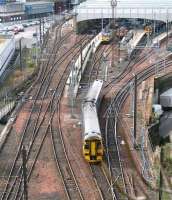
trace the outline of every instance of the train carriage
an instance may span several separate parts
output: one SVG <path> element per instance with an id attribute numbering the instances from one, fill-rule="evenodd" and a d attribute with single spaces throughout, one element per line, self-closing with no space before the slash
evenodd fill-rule
<path id="1" fill-rule="evenodd" d="M 167 90 L 160 95 L 160 103 L 162 106 L 163 107 L 167 109 L 170 108 L 171 110 L 172 106 L 172 88 L 171 88 Z"/>
<path id="2" fill-rule="evenodd" d="M 84 103 L 87 102 L 92 102 L 98 104 L 96 105 L 98 109 L 98 106 L 101 100 L 101 90 L 103 85 L 103 81 L 101 80 L 95 80 L 92 84 L 89 90 L 88 91 L 88 92 L 85 98 L 84 99 Z"/>
<path id="3" fill-rule="evenodd" d="M 98 118 L 97 109 L 99 105 L 101 97 L 100 94 L 103 85 L 103 81 L 101 80 L 96 80 L 92 85 L 89 90 L 87 95 L 82 105 L 83 126 L 83 154 L 86 161 L 94 163 L 102 161 L 103 155 L 103 148 L 101 132 Z"/>
<path id="4" fill-rule="evenodd" d="M 87 103 L 83 105 L 83 114 L 84 122 L 83 127 L 84 125 L 83 140 L 84 138 L 83 145 L 83 152 L 85 159 L 89 162 L 97 162 L 102 160 L 103 152 L 102 140 L 97 113 L 95 103 L 93 107 L 93 103 L 89 102 L 87 102 Z"/>

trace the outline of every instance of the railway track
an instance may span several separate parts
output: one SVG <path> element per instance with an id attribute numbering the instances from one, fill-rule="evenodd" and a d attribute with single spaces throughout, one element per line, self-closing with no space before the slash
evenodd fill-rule
<path id="1" fill-rule="evenodd" d="M 127 191 L 126 186 L 124 178 L 123 171 L 120 154 L 119 148 L 118 139 L 116 131 L 116 125 L 113 120 L 113 116 L 114 114 L 112 109 L 111 112 L 106 119 L 105 139 L 106 147 L 106 152 L 105 157 L 106 155 L 106 160 L 110 175 L 111 185 L 112 190 L 113 194 L 115 200 L 122 200 L 129 199 L 126 197 Z"/>
<path id="2" fill-rule="evenodd" d="M 101 62 L 104 55 L 105 53 L 107 58 L 111 52 L 111 45 L 100 45 L 100 46 L 93 56 L 91 60 L 89 65 L 85 70 L 84 74 L 81 81 L 81 85 L 86 85 L 88 81 L 89 85 L 95 79 L 99 77 L 100 79 L 104 79 L 103 74 L 99 72 L 99 69 L 101 70 L 100 71 L 103 71 L 103 69 L 101 69 Z M 110 85 L 115 84 L 124 78 L 132 69 L 132 68 L 137 66 L 143 63 L 147 58 L 147 52 L 141 56 L 130 61 L 128 64 L 118 76 L 117 74 L 117 77 L 112 78 L 112 80 L 106 82 L 105 87 L 108 91 L 110 87 Z M 153 50 L 152 49 L 148 52 L 149 54 L 149 56 L 153 54 Z M 117 48 L 117 47 L 118 46 L 114 47 Z"/>
<path id="3" fill-rule="evenodd" d="M 28 182 L 29 182 L 31 175 L 40 152 L 42 147 L 44 143 L 44 141 L 48 133 L 50 132 L 52 140 L 53 148 L 55 156 L 57 167 L 60 172 L 63 183 L 65 187 L 65 189 L 68 199 L 83 199 L 82 194 L 77 184 L 76 179 L 72 170 L 72 168 L 69 163 L 64 163 L 64 160 L 69 158 L 67 158 L 66 149 L 64 154 L 61 153 L 64 151 L 60 150 L 61 154 L 59 154 L 60 146 L 59 148 L 60 144 L 62 147 L 60 148 L 64 148 L 64 143 L 62 139 L 62 135 L 61 131 L 60 126 L 60 121 L 58 121 L 55 117 L 55 115 L 59 115 L 59 112 L 55 111 L 57 110 L 59 106 L 59 102 L 66 83 L 68 76 L 70 72 L 70 63 L 69 63 L 65 70 L 64 76 L 61 76 L 61 77 L 55 90 L 53 94 L 53 98 L 50 103 L 49 110 L 50 108 L 50 119 L 48 123 L 42 139 L 40 146 L 39 144 L 35 145 L 40 147 L 39 148 L 36 152 L 35 158 L 33 159 L 34 161 L 29 172 L 28 178 Z M 58 129 L 56 128 L 52 128 L 54 127 L 53 125 L 57 123 L 57 121 L 59 122 L 58 124 Z M 23 194 L 23 190 L 22 192 L 19 199 L 21 199 Z M 73 175 L 75 181 L 71 180 Z M 77 189 L 79 194 L 77 196 Z M 70 175 L 70 171 L 71 169 L 71 173 Z"/>
<path id="4" fill-rule="evenodd" d="M 107 141 L 112 141 L 111 144 L 107 144 L 108 146 L 105 145 L 109 150 L 112 153 L 106 152 L 108 158 L 109 155 L 109 161 L 108 166 L 110 170 L 111 171 L 105 170 L 104 171 L 101 165 L 93 166 L 95 165 L 90 165 L 91 170 L 100 195 L 101 199 L 116 199 L 114 200 L 123 199 L 127 199 L 124 197 L 125 196 L 120 194 L 123 189 L 124 189 L 126 194 L 126 191 L 123 177 L 124 176 L 120 177 L 122 172 L 120 163 L 119 162 L 119 150 L 117 146 L 115 138 L 107 138 Z M 93 57 L 92 65 L 90 64 L 86 70 L 82 78 L 82 82 L 84 79 L 84 83 L 85 85 L 87 81 L 88 82 L 88 86 L 91 81 L 92 81 L 98 78 L 100 75 L 99 71 L 101 67 L 100 65 L 100 61 L 102 57 L 104 52 L 106 52 L 106 56 L 110 54 L 111 50 L 110 46 L 104 45 L 106 46 L 100 46 L 98 50 L 96 52 Z M 117 183 L 119 187 L 114 187 L 115 185 L 114 181 L 115 181 L 114 177 L 118 177 Z M 85 86 L 84 88 L 84 94 L 85 92 Z M 114 146 L 116 147 L 114 151 Z M 81 93 L 82 89 L 80 89 Z M 111 158 L 116 157 L 113 159 Z M 106 133 L 107 135 L 107 130 Z M 112 154 L 113 151 L 113 156 Z"/>
<path id="5" fill-rule="evenodd" d="M 102 67 L 102 63 L 101 62 L 105 52 L 107 56 L 111 51 L 111 46 L 109 45 L 100 45 L 98 49 L 94 55 L 93 56 L 92 60 L 91 69 L 89 71 L 88 80 L 89 86 L 91 83 L 92 82 L 99 77 L 100 77 L 100 71 L 103 71 Z M 105 77 L 101 77 L 102 80 Z"/>
<path id="6" fill-rule="evenodd" d="M 110 91 L 111 87 L 113 87 L 113 85 L 117 83 L 126 77 L 128 73 L 130 73 L 135 67 L 135 69 L 139 67 L 142 64 L 151 56 L 154 54 L 156 54 L 154 50 L 156 50 L 152 48 L 147 50 L 146 49 L 142 49 L 144 50 L 138 55 L 139 56 L 133 59 L 130 59 L 129 63 L 127 65 L 120 74 L 113 78 L 109 81 L 108 80 L 105 86 L 106 89 L 104 91 L 105 96 L 107 92 Z M 162 43 L 162 47 L 164 44 L 165 43 Z"/>
<path id="7" fill-rule="evenodd" d="M 112 195 L 114 199 L 128 199 L 127 194 L 127 187 L 124 178 L 123 170 L 122 165 L 121 158 L 118 145 L 118 139 L 116 135 L 113 134 L 117 132 L 113 128 L 116 127 L 116 123 L 112 120 L 109 118 L 106 122 L 106 137 L 105 135 L 106 141 L 106 150 L 107 148 L 106 156 L 109 169 L 109 172 L 111 175 L 110 181 L 112 190 Z M 132 69 L 132 67 L 137 67 L 146 60 L 145 56 L 141 56 L 128 64 L 128 65 L 120 75 L 112 81 L 110 82 L 106 85 L 107 89 L 108 92 L 109 90 L 109 85 L 116 83 L 124 78 Z M 99 171 L 96 175 L 94 168 L 93 170 L 91 165 L 92 172 L 96 178 L 98 187 L 101 192 L 103 199 L 103 192 L 101 191 L 106 191 L 107 189 L 106 187 L 102 189 L 101 186 L 101 181 L 99 177 L 103 177 L 103 176 L 99 174 L 102 174 L 101 170 L 96 170 Z M 97 77 L 97 73 L 99 69 L 95 70 L 92 70 L 94 68 L 94 64 L 91 69 L 89 67 L 89 80 L 92 74 L 93 77 Z M 97 54 L 94 55 L 94 62 L 95 64 L 97 60 L 99 60 L 102 55 L 101 51 L 99 50 Z M 152 56 L 153 52 L 154 51 L 150 50 L 149 55 L 151 54 Z M 110 132 L 111 130 L 111 134 L 107 134 Z M 104 52 L 104 48 L 102 52 Z M 93 75 L 92 73 L 94 71 Z M 123 100 L 123 98 L 120 99 Z M 98 169 L 100 169 L 99 166 Z M 113 112 L 112 115 L 113 117 Z"/>
<path id="8" fill-rule="evenodd" d="M 91 165 L 90 163 L 90 167 L 96 184 L 100 195 L 101 199 L 105 199 L 109 200 L 114 198 L 114 195 L 112 189 L 111 191 L 111 186 L 109 178 L 105 170 L 104 170 L 102 165 Z M 91 67 L 89 71 L 89 75 L 88 84 L 89 85 L 95 80 L 99 78 L 102 79 L 102 74 L 100 74 L 100 71 L 103 71 L 101 63 L 103 57 L 105 52 L 106 52 L 106 55 L 109 55 L 111 51 L 111 46 L 109 45 L 101 45 L 94 55 Z"/>
<path id="9" fill-rule="evenodd" d="M 49 119 L 48 113 L 55 95 L 55 91 L 48 102 L 44 102 L 53 77 L 58 68 L 54 69 L 56 65 L 60 66 L 64 61 L 68 57 L 72 57 L 72 53 L 78 54 L 80 50 L 77 50 L 79 44 L 82 43 L 85 38 L 82 38 L 75 47 L 72 48 L 64 54 L 61 59 L 54 61 L 55 57 L 54 56 L 50 56 L 45 69 L 37 80 L 36 82 L 40 81 L 40 85 L 37 90 L 36 94 L 34 96 L 31 107 L 28 119 L 23 130 L 22 137 L 21 135 L 19 146 L 12 166 L 9 175 L 6 186 L 2 195 L 0 199 L 21 199 L 23 194 L 20 190 L 21 186 L 21 178 L 19 182 L 17 180 L 20 175 L 21 171 L 21 163 L 19 159 L 21 150 L 23 145 L 27 145 L 28 149 L 27 162 L 31 155 L 31 151 L 37 152 L 31 157 L 35 160 L 30 168 L 28 178 L 29 178 L 33 169 L 47 134 L 50 130 L 50 123 L 52 118 L 54 114 L 53 113 Z M 38 140 L 38 132 L 40 136 L 40 128 L 43 124 L 47 127 L 45 132 Z M 63 73 L 67 73 L 66 77 L 67 79 L 70 69 L 70 64 L 68 64 L 66 69 L 68 69 L 67 72 L 63 72 L 66 70 L 61 70 L 61 77 Z M 38 115 L 36 119 L 35 118 L 31 119 L 31 118 L 35 111 L 38 111 Z M 57 52 L 59 45 L 55 48 L 55 45 L 52 52 Z M 32 147 L 37 143 L 36 140 L 42 142 L 36 147 Z M 49 67 L 50 65 L 50 70 L 45 70 Z M 12 176 L 15 176 L 14 180 L 13 180 Z M 26 133 L 31 136 L 26 136 Z M 57 87 L 55 90 L 59 89 Z M 33 122 L 35 122 L 34 127 Z M 84 43 L 88 42 L 88 40 Z M 60 78 L 59 83 L 60 85 Z M 43 86 L 48 85 L 45 87 Z M 33 131 L 30 133 L 31 130 Z M 59 71 L 58 74 L 59 76 Z"/>
<path id="10" fill-rule="evenodd" d="M 4 146 L 3 147 L 4 152 L 8 152 L 8 149 L 10 145 L 10 149 L 13 151 L 11 152 L 15 152 L 18 147 L 15 146 L 15 140 L 17 145 L 18 141 L 18 137 L 15 135 L 14 137 L 11 133 L 8 137 L 9 142 L 11 139 L 12 143 Z M 8 163 L 4 169 L 3 168 L 4 173 L 3 171 L 4 176 L 7 176 L 8 173 L 11 173 L 9 169 L 9 167 L 7 167 Z M 46 47 L 46 44 L 49 42 L 48 37 L 44 44 Z M 3 156 L 3 152 L 1 152 L 1 159 Z M 4 195 L 5 197 L 6 193 L 5 196 L 3 193 L 1 197 L 2 199 Z M 6 187 L 8 187 L 9 183 L 8 185 L 8 181 Z M 12 161 L 9 161 L 9 165 L 10 163 Z M 15 156 L 14 154 L 13 159 Z M 43 65 L 45 64 L 44 62 Z M 8 193 L 7 195 L 9 195 Z"/>
<path id="11" fill-rule="evenodd" d="M 67 198 L 68 199 L 84 199 L 83 195 L 76 178 L 71 165 L 70 161 L 68 157 L 67 150 L 63 137 L 61 129 L 60 120 L 60 106 L 58 102 L 56 114 L 57 114 L 56 118 L 54 118 L 55 122 L 54 124 L 57 123 L 57 126 L 53 126 L 53 124 L 51 124 L 51 130 L 50 128 L 53 147 L 54 154 L 56 162 L 57 168 L 61 177 L 65 190 Z"/>
<path id="12" fill-rule="evenodd" d="M 107 172 L 101 170 L 101 166 L 92 166 L 91 164 L 91 170 L 95 179 L 96 184 L 101 195 L 100 195 L 102 199 L 126 199 L 123 194 L 121 195 L 120 193 L 125 193 L 126 195 L 126 189 L 122 173 L 121 166 L 119 159 L 119 151 L 118 147 L 116 143 L 116 139 L 114 138 L 107 138 L 107 141 L 112 141 L 111 144 L 107 143 L 107 148 L 112 152 L 108 155 L 109 152 L 106 152 L 107 156 L 108 158 L 109 156 L 109 161 L 108 165 L 110 170 L 109 173 L 111 174 L 109 180 L 107 178 Z M 93 57 L 92 66 L 90 65 L 91 67 L 86 68 L 86 73 L 87 74 L 82 77 L 83 80 L 86 85 L 85 80 L 87 80 L 89 84 L 94 79 L 98 78 L 100 66 L 100 61 L 102 57 L 104 52 L 106 51 L 106 55 L 110 55 L 110 47 L 105 46 L 103 47 L 100 46 L 96 53 L 95 53 Z M 112 186 L 115 185 L 114 180 L 115 182 L 114 177 L 117 177 L 117 182 L 118 188 Z M 109 194 L 106 190 L 110 190 Z M 114 151 L 114 147 L 115 145 L 116 149 Z M 87 73 L 88 74 L 90 75 L 88 77 Z M 116 157 L 113 159 L 111 158 Z M 113 156 L 112 154 L 113 151 Z"/>
<path id="13" fill-rule="evenodd" d="M 137 62 L 134 62 L 134 64 L 130 66 L 128 65 L 117 77 L 112 79 L 113 80 L 108 81 L 104 87 L 104 92 L 103 90 L 104 95 L 107 95 L 108 93 L 114 85 L 118 83 L 127 77 L 128 74 L 132 73 L 132 69 L 135 69 L 136 71 L 140 71 L 139 70 L 138 66 L 144 62 L 145 60 L 145 58 L 141 59 L 141 61 L 137 61 L 140 63 L 138 65 Z M 161 59 L 161 60 L 151 65 L 156 65 L 157 69 L 158 69 L 160 64 L 164 62 L 164 59 Z M 156 69 L 155 70 L 156 72 Z"/>
<path id="14" fill-rule="evenodd" d="M 109 141 L 110 139 L 110 143 L 116 142 L 116 146 L 119 150 L 118 143 L 118 138 L 116 128 L 118 121 L 120 113 L 121 108 L 122 106 L 129 94 L 131 82 L 135 81 L 134 80 L 134 78 L 132 76 L 127 82 L 124 87 L 119 90 L 116 93 L 109 106 L 107 111 L 106 112 L 107 120 L 106 118 L 107 130 L 107 137 L 106 141 Z M 152 65 L 148 68 L 137 73 L 138 78 L 138 85 L 143 81 L 152 76 L 155 74 L 156 70 L 155 71 L 156 64 Z M 113 161 L 111 161 L 111 157 L 115 158 L 114 157 L 114 153 L 108 150 L 106 151 L 109 151 L 109 155 L 106 157 L 109 163 L 110 172 L 112 167 L 113 169 Z M 114 165 L 116 166 L 114 167 L 119 166 L 119 170 L 121 167 L 121 170 L 122 172 L 119 172 L 119 174 L 123 175 L 123 170 L 122 165 L 120 153 L 118 150 L 118 158 L 116 158 L 120 161 Z M 131 197 L 128 192 L 123 189 L 121 190 L 121 185 L 117 183 L 116 182 L 117 188 L 119 188 L 123 194 L 126 198 L 131 198 Z M 164 63 L 160 62 L 159 63 L 159 70 L 160 72 L 164 70 Z M 172 67 L 172 61 L 167 61 L 166 64 L 166 69 Z M 108 123 L 111 123 L 111 129 L 108 125 Z M 114 139 L 116 140 L 112 140 L 112 136 L 116 138 Z M 112 135 L 109 139 L 108 140 L 109 135 Z M 109 134 L 111 131 L 112 128 L 112 134 Z M 107 146 L 107 150 L 109 148 L 108 144 Z M 116 178 L 115 174 L 114 176 L 114 180 Z M 116 199 L 121 199 L 120 197 Z M 125 184 L 125 181 L 123 177 L 124 182 Z M 113 128 L 114 126 L 115 128 L 115 129 Z M 113 146 L 114 148 L 114 143 Z"/>
<path id="15" fill-rule="evenodd" d="M 107 173 L 104 169 L 102 165 L 90 165 L 91 171 L 93 175 L 95 183 L 96 183 L 100 196 L 101 200 L 109 200 L 113 199 L 113 191 L 111 189 L 111 185 L 108 175 L 107 177 Z"/>
<path id="16" fill-rule="evenodd" d="M 21 150 L 23 145 L 27 145 L 28 147 L 27 161 L 29 161 L 29 157 L 34 150 L 35 154 L 31 156 L 34 161 L 29 169 L 28 180 L 29 181 L 36 162 L 43 145 L 45 139 L 48 133 L 51 133 L 53 146 L 54 146 L 54 152 L 56 159 L 57 167 L 60 172 L 66 192 L 66 196 L 70 199 L 83 199 L 83 196 L 71 167 L 69 160 L 66 156 L 65 150 L 65 146 L 61 133 L 60 120 L 58 115 L 58 124 L 57 131 L 53 126 L 55 123 L 54 118 L 55 114 L 59 114 L 59 103 L 62 92 L 65 85 L 65 80 L 67 80 L 68 75 L 70 71 L 70 64 L 66 66 L 67 71 L 61 69 L 59 72 L 56 71 L 59 70 L 59 66 L 67 60 L 72 55 L 74 51 L 77 51 L 75 54 L 78 55 L 79 51 L 76 50 L 80 45 L 87 38 L 82 38 L 77 44 L 68 51 L 66 51 L 61 57 L 56 60 L 55 61 L 57 52 L 60 47 L 60 40 L 57 46 L 53 48 L 52 55 L 48 61 L 47 66 L 38 77 L 37 82 L 38 83 L 40 82 L 36 95 L 32 94 L 33 97 L 32 102 L 30 114 L 23 133 L 16 157 L 16 161 L 13 165 L 13 169 L 9 177 L 15 176 L 14 182 L 11 184 L 10 177 L 6 188 L 1 199 L 22 199 L 23 195 L 23 190 L 21 189 L 22 181 L 21 177 L 19 180 L 17 178 L 22 176 L 21 162 L 19 159 Z M 25 134 L 29 127 L 33 127 L 31 122 L 35 124 L 29 140 L 26 136 L 27 141 L 24 141 Z M 59 73 L 63 78 L 58 80 L 58 84 L 55 89 L 53 82 L 54 74 Z M 62 143 L 61 150 L 64 156 L 62 157 L 58 155 L 57 146 L 59 146 L 59 139 Z M 41 138 L 38 139 L 38 134 L 44 122 L 44 134 L 41 135 Z M 38 117 L 31 119 L 31 116 L 38 110 Z M 53 92 L 48 100 L 49 101 L 45 101 L 50 95 L 48 92 L 51 88 Z M 54 105 L 54 100 L 58 101 L 58 106 Z M 32 86 L 36 91 L 36 84 Z M 65 165 L 65 170 L 60 166 Z M 98 170 L 93 170 L 95 175 Z M 104 187 L 103 185 L 98 187 L 99 189 Z M 103 190 L 109 186 L 107 179 L 107 186 Z M 40 142 L 35 142 L 37 138 Z M 32 148 L 34 144 L 36 147 Z M 7 188 L 11 186 L 10 190 Z M 15 172 L 17 168 L 17 174 Z M 16 165 L 17 160 L 18 164 Z M 61 75 L 66 74 L 63 76 Z M 106 197 L 103 198 L 106 199 Z"/>
<path id="17" fill-rule="evenodd" d="M 88 64 L 87 65 L 81 80 L 81 85 L 84 86 L 90 85 L 91 82 L 95 79 L 96 79 L 95 77 L 98 77 L 98 69 L 100 68 L 100 64 L 99 66 L 104 50 L 105 52 L 107 48 L 108 47 L 104 45 L 100 45 L 96 52 L 91 57 Z M 94 73 L 94 77 L 93 76 Z"/>
<path id="18" fill-rule="evenodd" d="M 11 195 L 15 185 L 17 181 L 17 175 L 13 182 L 11 187 L 10 188 L 12 176 L 14 176 L 16 165 L 20 155 L 21 150 L 23 145 L 25 145 L 25 141 L 24 141 L 26 137 L 27 132 L 26 132 L 29 127 L 31 119 L 32 114 L 34 111 L 34 106 L 36 105 L 36 101 L 40 92 L 41 87 L 40 87 L 37 92 L 35 96 L 35 100 L 33 102 L 30 113 L 28 119 L 25 124 L 25 126 L 23 130 L 23 132 L 19 145 L 14 161 L 10 171 L 8 181 L 3 194 L 1 198 L 2 199 L 9 199 Z M 31 138 L 37 137 L 36 136 L 35 131 L 37 134 L 36 127 L 37 126 L 34 126 L 33 131 Z M 50 61 L 51 57 L 50 57 L 45 68 L 46 69 L 48 68 Z M 18 177 L 21 170 L 21 163 L 18 171 L 17 173 Z M 38 119 L 40 115 L 40 110 L 42 109 L 39 109 L 38 115 Z M 55 45 L 54 44 L 53 49 L 52 53 L 54 51 Z M 43 80 L 44 79 L 40 80 L 43 84 Z M 37 124 L 37 119 L 36 121 L 36 125 L 38 126 Z M 8 189 L 9 191 L 7 194 Z M 42 107 L 41 105 L 40 108 Z M 44 73 L 43 74 L 44 76 Z M 39 126 L 40 128 L 40 125 Z"/>
<path id="19" fill-rule="evenodd" d="M 81 88 L 79 89 L 78 94 L 81 94 L 84 89 L 84 94 L 86 93 L 91 83 L 96 79 L 100 78 L 101 79 L 105 77 L 103 77 L 104 69 L 102 67 L 101 62 L 104 52 L 108 52 L 106 53 L 109 54 L 111 50 L 111 49 L 109 45 L 100 45 L 98 49 L 97 50 L 94 55 L 92 55 L 91 59 L 90 59 L 88 64 L 87 65 L 85 71 L 84 69 L 84 74 L 82 76 L 81 83 L 80 81 Z"/>
<path id="20" fill-rule="evenodd" d="M 119 164 L 119 160 L 115 160 L 115 158 L 119 156 L 118 153 L 118 148 L 114 149 L 114 147 L 116 147 L 115 139 L 111 138 L 107 138 L 107 141 L 111 141 L 111 143 L 106 145 L 106 149 L 110 150 L 105 152 L 107 153 L 106 154 L 109 159 L 108 166 L 109 167 L 109 171 L 105 170 L 104 171 L 101 165 L 93 166 L 95 165 L 90 165 L 91 169 L 92 172 L 95 179 L 96 184 L 99 189 L 100 190 L 102 199 L 112 199 L 116 200 L 121 199 L 125 199 L 123 195 L 122 194 L 122 198 L 118 198 L 120 197 L 121 187 L 124 182 L 124 180 L 119 178 L 121 173 Z M 102 47 L 94 57 L 94 61 L 92 67 L 91 71 L 90 69 L 89 81 L 90 83 L 92 79 L 92 81 L 98 78 L 100 74 L 99 69 L 100 71 L 100 60 L 101 60 L 104 53 L 105 51 L 107 56 L 110 54 L 111 50 L 111 46 L 105 46 L 103 49 Z M 117 181 L 118 186 L 120 182 L 120 187 L 114 187 L 115 185 L 115 181 Z M 107 137 L 108 137 L 107 130 L 106 131 L 106 137 Z M 114 175 L 118 179 L 114 180 Z M 125 186 L 122 188 L 125 189 Z M 109 155 L 109 151 L 111 152 Z"/>
<path id="21" fill-rule="evenodd" d="M 106 161 L 108 166 L 111 179 L 110 179 L 114 185 L 113 190 L 113 195 L 114 199 L 128 199 L 129 196 L 127 194 L 129 190 L 127 185 L 125 182 L 123 170 L 123 165 L 121 161 L 121 156 L 120 154 L 118 140 L 116 128 L 117 122 L 117 116 L 118 114 L 122 104 L 125 101 L 126 97 L 122 92 L 124 90 L 129 93 L 130 85 L 130 83 L 128 87 L 129 88 L 125 89 L 125 84 L 122 91 L 121 92 L 121 87 L 120 89 L 116 95 L 120 97 L 119 98 L 115 96 L 117 100 L 116 99 L 116 104 L 112 107 L 111 102 L 107 112 L 106 113 L 106 126 L 104 138 L 106 145 Z M 119 82 L 129 74 L 132 70 L 132 68 L 137 67 L 144 62 L 145 62 L 147 57 L 143 56 L 144 57 L 141 56 L 128 64 L 128 65 L 121 74 L 106 84 L 104 94 L 106 95 L 113 86 Z M 158 68 L 163 64 L 163 60 L 158 63 Z M 152 49 L 149 51 L 149 55 L 154 53 Z M 157 62 L 155 65 L 157 66 Z M 118 93 L 120 94 L 122 95 L 118 95 Z M 115 106 L 115 110 L 114 112 L 114 108 Z"/>
<path id="22" fill-rule="evenodd" d="M 117 200 L 120 199 L 127 199 L 131 197 L 128 195 L 128 191 L 129 191 L 125 182 L 123 169 L 123 165 L 121 160 L 121 156 L 119 150 L 118 138 L 116 132 L 116 121 L 113 120 L 113 118 L 109 117 L 106 122 L 106 150 L 107 148 L 106 155 L 107 161 L 109 169 L 110 177 L 110 183 L 112 190 L 112 197 Z M 147 57 L 143 56 L 144 57 L 141 56 L 133 61 L 129 63 L 129 64 L 120 75 L 108 84 L 107 91 L 109 91 L 109 86 L 113 81 L 113 85 L 124 78 L 131 71 L 133 67 L 137 67 L 144 62 L 145 62 Z M 99 177 L 99 175 L 103 173 L 98 170 L 96 175 L 95 171 L 97 170 L 92 169 L 93 174 L 96 178 L 98 187 L 101 192 L 103 198 L 103 190 L 104 192 L 106 187 L 102 189 L 101 186 L 101 181 Z M 120 102 L 124 101 L 125 97 L 125 96 L 121 95 L 121 97 L 119 101 Z M 108 112 L 110 112 L 110 116 L 115 116 L 114 114 L 114 110 Z M 153 54 L 153 53 L 152 49 L 151 51 L 150 49 L 149 56 Z M 100 169 L 99 166 L 98 169 Z"/>
<path id="23" fill-rule="evenodd" d="M 100 45 L 100 46 L 90 60 L 89 63 L 86 68 L 82 77 L 81 83 L 79 84 L 83 87 L 80 88 L 78 93 L 79 93 L 77 100 L 80 105 L 83 98 L 84 98 L 87 91 L 91 82 L 98 78 L 99 78 L 99 69 L 101 68 L 100 63 L 103 54 L 107 49 L 107 51 L 111 48 L 107 45 Z M 107 174 L 101 165 L 95 165 L 97 166 L 91 165 L 90 164 L 90 169 L 93 175 L 95 184 L 97 188 L 97 190 L 99 194 L 99 198 L 103 200 L 104 199 L 112 199 L 112 193 L 111 195 L 110 185 Z"/>

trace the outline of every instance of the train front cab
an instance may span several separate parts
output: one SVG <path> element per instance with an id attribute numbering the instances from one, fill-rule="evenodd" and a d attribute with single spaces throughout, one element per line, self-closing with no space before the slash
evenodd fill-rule
<path id="1" fill-rule="evenodd" d="M 102 34 L 101 41 L 101 42 L 105 44 L 110 42 L 111 38 L 112 37 L 108 34 L 104 34 L 103 36 Z"/>
<path id="2" fill-rule="evenodd" d="M 105 44 L 110 42 L 110 41 L 112 38 L 112 33 L 110 32 L 101 32 L 101 42 Z"/>
<path id="3" fill-rule="evenodd" d="M 94 163 L 101 162 L 103 158 L 103 148 L 102 141 L 97 139 L 93 139 L 95 140 L 85 140 L 83 146 L 83 153 L 85 160 L 91 163 Z"/>
<path id="4" fill-rule="evenodd" d="M 102 41 L 101 39 L 102 43 L 104 42 L 105 43 L 110 41 L 110 39 L 108 35 L 102 35 Z"/>

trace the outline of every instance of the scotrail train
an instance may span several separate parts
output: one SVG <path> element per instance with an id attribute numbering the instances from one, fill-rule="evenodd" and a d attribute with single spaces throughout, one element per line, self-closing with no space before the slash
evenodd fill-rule
<path id="1" fill-rule="evenodd" d="M 101 96 L 100 93 L 103 85 L 103 81 L 101 80 L 95 80 L 89 89 L 88 93 L 82 104 L 82 108 L 83 126 L 83 153 L 85 160 L 89 162 L 94 163 L 102 161 L 103 155 L 103 148 L 101 132 L 98 117 L 97 110 L 101 100 Z"/>
<path id="2" fill-rule="evenodd" d="M 102 30 L 100 35 L 100 39 L 102 43 L 109 43 L 111 41 L 112 37 L 112 31 L 110 30 L 103 29 L 105 30 Z"/>

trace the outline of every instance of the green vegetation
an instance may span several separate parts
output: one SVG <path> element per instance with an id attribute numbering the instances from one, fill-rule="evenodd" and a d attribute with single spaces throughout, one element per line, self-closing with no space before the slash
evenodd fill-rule
<path id="1" fill-rule="evenodd" d="M 1 86 L 0 91 L 0 98 L 2 101 L 2 103 L 0 99 L 0 105 L 1 107 L 3 106 L 3 102 L 7 91 L 10 92 L 8 95 L 8 99 L 11 98 L 16 98 L 16 95 L 21 91 L 24 86 L 25 89 L 25 87 L 27 88 L 31 81 L 30 82 L 31 77 L 36 71 L 36 55 L 39 55 L 40 51 L 40 50 L 35 47 L 30 48 L 32 49 L 24 48 L 23 47 L 22 54 L 22 66 L 20 66 L 20 57 L 17 58 L 14 69 L 6 78 Z M 9 95 L 10 94 L 10 98 Z"/>
<path id="2" fill-rule="evenodd" d="M 164 148 L 164 155 L 163 162 L 162 166 L 163 164 L 164 173 L 166 177 L 165 177 L 170 183 L 170 178 L 172 178 L 172 143 L 170 143 L 166 144 L 163 148 Z M 170 200 L 172 199 L 172 195 L 166 192 L 163 192 L 162 195 L 162 200 Z M 163 187 L 167 189 L 171 189 L 169 188 L 168 188 L 166 184 L 163 184 Z"/>
<path id="3" fill-rule="evenodd" d="M 172 143 L 168 144 L 166 144 L 164 148 L 164 153 L 163 166 L 166 172 L 167 176 L 171 176 L 172 178 Z"/>
<path id="4" fill-rule="evenodd" d="M 170 193 L 164 192 L 163 192 L 162 196 L 162 200 L 171 200 L 171 198 L 169 194 Z"/>

